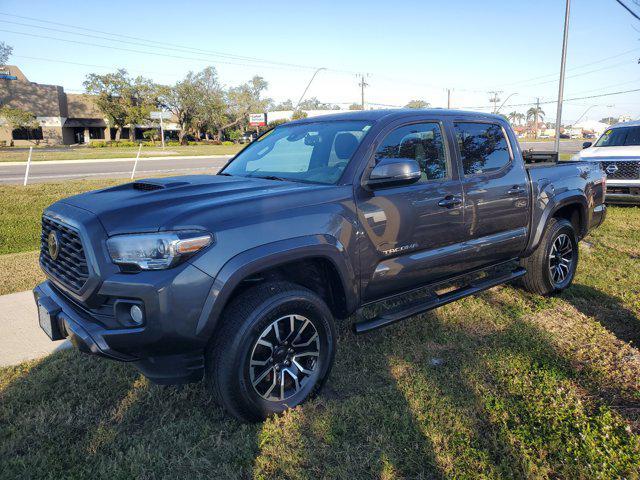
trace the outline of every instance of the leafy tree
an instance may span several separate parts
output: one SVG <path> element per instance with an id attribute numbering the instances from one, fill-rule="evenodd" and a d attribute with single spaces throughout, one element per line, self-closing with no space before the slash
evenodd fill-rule
<path id="1" fill-rule="evenodd" d="M 180 129 L 178 134 L 180 143 L 185 143 L 185 135 L 196 127 L 196 119 L 199 112 L 202 112 L 201 99 L 201 87 L 198 75 L 190 71 L 186 76 L 184 80 L 178 82 L 173 86 L 163 86 L 159 87 L 159 101 L 162 106 L 173 114 L 177 119 Z"/>
<path id="2" fill-rule="evenodd" d="M 538 128 L 538 124 L 539 120 L 543 120 L 545 113 L 540 106 L 535 106 L 527 109 L 526 117 L 527 121 L 533 120 L 534 136 L 537 137 Z"/>
<path id="3" fill-rule="evenodd" d="M 120 69 L 115 72 L 102 75 L 94 74 L 88 74 L 83 84 L 87 93 L 94 95 L 94 100 L 96 104 L 106 118 L 110 126 L 116 128 L 116 141 L 120 139 L 123 127 L 127 125 L 134 125 L 148 119 L 150 110 L 156 106 L 158 90 L 151 80 L 141 77 L 131 78 L 125 69 Z"/>
<path id="4" fill-rule="evenodd" d="M 25 128 L 28 132 L 32 129 L 39 127 L 39 124 L 34 114 L 28 111 L 4 106 L 0 108 L 0 117 L 11 130 Z"/>
<path id="5" fill-rule="evenodd" d="M 305 111 L 301 110 L 298 110 L 294 111 L 292 116 L 292 120 L 296 120 L 300 119 L 307 118 L 308 114 Z"/>
<path id="6" fill-rule="evenodd" d="M 257 113 L 266 111 L 272 100 L 260 97 L 269 85 L 261 76 L 254 76 L 251 80 L 237 87 L 233 87 L 228 90 L 224 96 L 225 102 L 225 109 L 222 115 L 217 118 L 213 126 L 217 133 L 217 139 L 220 140 L 226 129 L 238 126 L 247 120 L 250 113 Z"/>
<path id="7" fill-rule="evenodd" d="M 289 99 L 285 101 L 275 105 L 271 110 L 276 111 L 285 111 L 294 110 L 294 106 L 292 100 Z"/>
<path id="8" fill-rule="evenodd" d="M 216 126 L 224 116 L 225 106 L 224 90 L 218 80 L 216 69 L 213 67 L 208 67 L 194 76 L 196 91 L 200 98 L 196 104 L 196 111 L 194 121 L 196 137 L 199 138 L 202 131 L 208 141 L 210 133 L 215 133 Z"/>
<path id="9" fill-rule="evenodd" d="M 516 111 L 511 111 L 507 116 L 508 120 L 512 123 L 510 124 L 514 124 L 518 121 L 519 115 L 520 114 Z"/>
<path id="10" fill-rule="evenodd" d="M 423 100 L 410 100 L 403 108 L 422 109 L 430 107 L 430 103 Z"/>
<path id="11" fill-rule="evenodd" d="M 6 42 L 0 42 L 0 66 L 4 66 L 6 65 L 11 54 L 12 54 L 13 48 L 5 43 Z"/>
<path id="12" fill-rule="evenodd" d="M 287 123 L 288 120 L 284 119 L 277 119 L 279 120 L 274 120 L 268 123 L 267 126 L 268 129 L 272 129 L 279 125 L 281 125 L 285 123 Z"/>
<path id="13" fill-rule="evenodd" d="M 156 141 L 160 139 L 160 133 L 159 131 L 155 129 L 150 129 L 152 130 L 147 130 L 143 132 L 143 138 L 155 144 Z"/>
<path id="14" fill-rule="evenodd" d="M 363 110 L 362 105 L 360 104 L 354 103 L 350 105 L 349 104 L 348 110 L 354 111 L 355 110 Z"/>
<path id="15" fill-rule="evenodd" d="M 298 109 L 303 110 L 339 110 L 340 108 L 339 106 L 321 102 L 316 97 L 312 97 L 303 101 L 299 104 Z"/>

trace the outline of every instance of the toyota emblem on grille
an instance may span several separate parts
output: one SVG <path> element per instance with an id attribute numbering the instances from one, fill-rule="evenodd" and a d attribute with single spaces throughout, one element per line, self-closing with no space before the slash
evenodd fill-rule
<path id="1" fill-rule="evenodd" d="M 611 164 L 607 166 L 605 170 L 608 174 L 615 174 L 618 170 L 619 169 L 617 165 L 613 164 Z"/>
<path id="2" fill-rule="evenodd" d="M 56 260 L 59 254 L 60 248 L 58 233 L 53 229 L 48 236 L 48 251 L 50 256 L 52 260 Z"/>

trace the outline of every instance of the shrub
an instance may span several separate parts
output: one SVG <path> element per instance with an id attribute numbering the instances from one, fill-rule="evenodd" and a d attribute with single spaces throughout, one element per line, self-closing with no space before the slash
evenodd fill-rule
<path id="1" fill-rule="evenodd" d="M 227 146 L 232 145 L 235 143 L 231 141 L 224 141 L 220 143 L 223 143 L 221 144 Z"/>

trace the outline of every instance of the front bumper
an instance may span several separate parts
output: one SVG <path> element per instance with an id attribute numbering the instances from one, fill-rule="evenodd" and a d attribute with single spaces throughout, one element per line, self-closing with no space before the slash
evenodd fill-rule
<path id="1" fill-rule="evenodd" d="M 608 203 L 625 204 L 631 204 L 636 205 L 640 204 L 640 180 L 607 180 L 606 200 Z"/>
<path id="2" fill-rule="evenodd" d="M 208 341 L 197 333 L 197 325 L 206 299 L 213 283 L 213 279 L 188 263 L 171 270 L 133 274 L 116 273 L 103 282 L 94 296 L 101 299 L 102 303 L 99 307 L 78 302 L 48 279 L 33 290 L 36 302 L 45 306 L 62 338 L 69 338 L 73 345 L 81 351 L 119 361 L 132 362 L 143 374 L 156 383 L 167 384 L 187 383 L 201 379 L 204 369 L 204 350 Z M 141 326 L 121 325 L 115 311 L 118 301 L 136 302 L 144 306 L 145 318 Z"/>

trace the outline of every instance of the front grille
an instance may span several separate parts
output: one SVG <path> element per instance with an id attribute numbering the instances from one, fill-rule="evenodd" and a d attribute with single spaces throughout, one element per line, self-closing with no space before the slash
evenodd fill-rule
<path id="1" fill-rule="evenodd" d="M 49 217 L 43 215 L 42 225 L 40 262 L 43 269 L 49 274 L 66 286 L 77 292 L 86 284 L 89 276 L 89 271 L 82 243 L 77 231 L 71 227 Z M 54 261 L 49 250 L 49 236 L 55 230 L 58 240 L 58 254 Z"/>
<path id="2" fill-rule="evenodd" d="M 602 161 L 602 168 L 609 179 L 640 179 L 640 161 L 636 160 L 631 161 Z M 613 172 L 606 171 L 609 166 L 614 166 L 618 168 Z"/>

